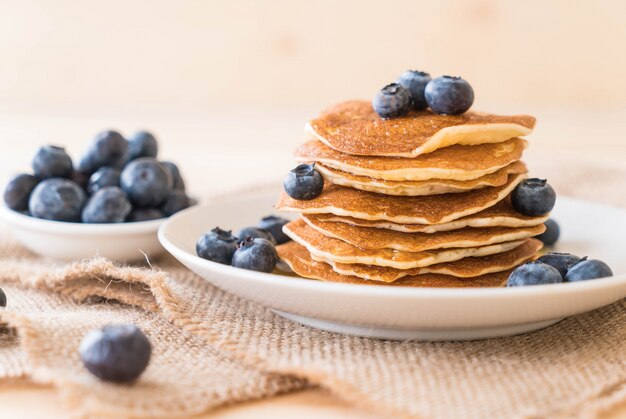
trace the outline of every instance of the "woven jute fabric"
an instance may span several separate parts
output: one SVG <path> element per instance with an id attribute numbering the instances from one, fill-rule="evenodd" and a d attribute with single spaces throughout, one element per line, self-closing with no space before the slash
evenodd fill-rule
<path id="1" fill-rule="evenodd" d="M 6 324 L 0 331 L 0 380 L 25 379 L 56 386 L 77 413 L 85 415 L 181 416 L 204 411 L 219 406 L 319 385 L 346 401 L 388 417 L 457 418 L 508 417 L 595 417 L 626 401 L 626 301 L 565 320 L 554 326 L 531 334 L 472 342 L 395 342 L 346 336 L 312 329 L 283 319 L 267 309 L 224 292 L 202 280 L 168 257 L 159 258 L 146 267 L 121 267 L 100 258 L 66 265 L 43 259 L 23 249 L 4 230 L 0 232 L 0 284 L 8 294 L 9 306 L 0 312 L 0 319 Z M 105 324 L 134 322 L 146 332 L 154 346 L 152 362 L 140 380 L 130 387 L 100 383 L 83 369 L 76 350 L 86 331 Z M 626 197 L 616 194 L 626 180 L 626 172 L 615 169 L 578 167 L 579 171 L 547 164 L 536 163 L 534 168 L 547 176 L 560 192 L 626 206 Z"/>

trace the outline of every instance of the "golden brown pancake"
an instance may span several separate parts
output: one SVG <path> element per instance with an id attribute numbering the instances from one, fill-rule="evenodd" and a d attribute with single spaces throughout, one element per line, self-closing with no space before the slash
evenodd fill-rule
<path id="1" fill-rule="evenodd" d="M 470 278 L 497 272 L 508 271 L 534 258 L 543 245 L 538 239 L 527 239 L 519 246 L 509 251 L 493 255 L 481 257 L 470 257 L 451 262 L 443 263 L 415 269 L 401 270 L 388 267 L 381 267 L 369 265 L 336 263 L 329 260 L 318 260 L 330 264 L 335 272 L 345 275 L 354 276 L 369 280 L 387 282 L 392 282 L 407 276 L 430 274 L 443 274 L 461 278 Z M 315 256 L 310 256 L 315 260 Z"/>
<path id="2" fill-rule="evenodd" d="M 471 190 L 489 187 L 501 186 L 507 183 L 509 175 L 527 173 L 527 168 L 525 164 L 518 161 L 502 168 L 495 172 L 475 179 L 464 181 L 441 179 L 433 179 L 421 181 L 391 181 L 356 175 L 326 167 L 319 162 L 316 167 L 326 180 L 334 184 L 354 188 L 365 191 L 398 196 L 418 196 L 465 192 Z"/>
<path id="3" fill-rule="evenodd" d="M 370 220 L 384 220 L 402 224 L 442 224 L 466 216 L 477 213 L 496 204 L 503 199 L 525 178 L 524 174 L 510 176 L 507 184 L 499 187 L 479 189 L 461 193 L 414 197 L 402 197 L 378 194 L 330 184 L 326 184 L 321 194 L 314 199 L 306 201 L 293 199 L 283 191 L 276 206 L 280 210 L 310 214 L 317 214 L 330 213 L 337 215 Z"/>
<path id="4" fill-rule="evenodd" d="M 329 264 L 312 260 L 306 248 L 294 242 L 290 242 L 277 247 L 278 255 L 295 273 L 301 277 L 329 282 L 352 284 L 383 285 L 413 287 L 463 288 L 468 287 L 497 287 L 503 285 L 511 271 L 489 274 L 469 279 L 460 279 L 449 275 L 433 274 L 428 274 L 413 276 L 408 276 L 391 283 L 385 283 L 378 281 L 369 281 L 353 276 L 342 275 L 334 271 Z"/>
<path id="5" fill-rule="evenodd" d="M 300 219 L 289 223 L 283 227 L 284 233 L 296 242 L 306 247 L 309 252 L 318 259 L 329 260 L 340 263 L 350 263 L 392 267 L 398 269 L 411 269 L 458 260 L 467 257 L 480 257 L 505 252 L 521 245 L 523 241 L 516 241 L 476 247 L 430 250 L 421 252 L 406 252 L 388 249 L 366 250 L 357 247 L 341 240 L 327 237 L 308 226 L 301 218 Z"/>
<path id="6" fill-rule="evenodd" d="M 325 111 L 318 117 L 309 122 L 306 129 L 318 139 L 337 151 L 355 155 L 413 157 L 457 144 L 470 145 L 501 142 L 515 137 L 531 134 L 536 119 L 527 115 L 501 116 L 469 111 L 460 115 L 437 115 L 428 110 L 411 112 L 406 116 L 384 120 L 375 113 L 370 102 L 355 100 L 341 103 Z"/>
<path id="7" fill-rule="evenodd" d="M 546 228 L 543 224 L 534 227 L 512 228 L 501 227 L 485 228 L 468 228 L 448 231 L 435 234 L 421 233 L 406 233 L 382 229 L 354 226 L 345 223 L 327 222 L 322 221 L 302 215 L 302 219 L 312 228 L 325 236 L 338 239 L 363 249 L 371 250 L 384 249 L 391 249 L 406 252 L 421 252 L 435 249 L 476 247 L 499 243 L 521 240 L 536 236 L 544 232 Z"/>
<path id="8" fill-rule="evenodd" d="M 307 214 L 308 218 L 322 221 L 339 222 L 357 226 L 386 229 L 396 231 L 408 233 L 427 233 L 431 234 L 443 231 L 447 231 L 470 227 L 476 228 L 507 227 L 511 228 L 528 227 L 539 225 L 545 223 L 550 215 L 536 217 L 526 216 L 519 213 L 513 208 L 509 196 L 495 205 L 475 214 L 464 217 L 458 219 L 447 223 L 427 225 L 417 224 L 397 224 L 392 222 L 381 220 L 373 221 L 330 214 Z"/>
<path id="9" fill-rule="evenodd" d="M 316 140 L 312 140 L 299 147 L 295 152 L 296 160 L 303 163 L 313 162 L 320 163 L 327 167 L 357 175 L 393 181 L 419 181 L 432 179 L 469 180 L 487 175 L 520 159 L 527 142 L 519 138 L 514 138 L 500 143 L 469 146 L 456 145 L 439 149 L 433 152 L 414 158 L 363 156 L 351 155 L 339 152 Z"/>

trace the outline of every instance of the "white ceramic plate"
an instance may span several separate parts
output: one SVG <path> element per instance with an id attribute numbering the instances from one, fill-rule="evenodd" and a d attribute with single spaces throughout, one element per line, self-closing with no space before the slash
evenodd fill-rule
<path id="1" fill-rule="evenodd" d="M 101 256 L 116 261 L 134 261 L 143 259 L 147 256 L 154 257 L 164 251 L 158 240 L 157 232 L 164 220 L 157 220 L 132 223 L 110 224 L 88 224 L 61 222 L 39 219 L 21 214 L 2 206 L 0 210 L 0 216 L 9 226 L 15 237 L 27 248 L 40 255 L 61 260 L 78 260 L 95 256 Z"/>
<path id="2" fill-rule="evenodd" d="M 272 213 L 278 192 L 278 188 L 271 190 L 220 198 L 202 206 L 185 210 L 165 222 L 159 231 L 159 238 L 164 247 L 191 270 L 214 285 L 239 296 L 267 306 L 284 317 L 306 325 L 334 332 L 389 339 L 454 340 L 477 339 L 528 332 L 552 325 L 564 318 L 604 306 L 626 297 L 626 211 L 616 208 L 575 199 L 559 198 L 553 216 L 561 224 L 562 234 L 556 250 L 602 259 L 612 267 L 615 277 L 575 283 L 509 288 L 455 289 L 415 288 L 338 284 L 242 270 L 201 259 L 195 255 L 195 243 L 199 236 L 215 226 L 235 230 L 256 223 L 261 217 Z"/>

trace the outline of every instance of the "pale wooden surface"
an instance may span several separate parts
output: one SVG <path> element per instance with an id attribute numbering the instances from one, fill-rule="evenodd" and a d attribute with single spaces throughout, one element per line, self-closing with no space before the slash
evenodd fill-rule
<path id="1" fill-rule="evenodd" d="M 0 153 L 0 178 L 2 182 L 11 174 L 28 168 L 30 159 L 37 146 L 46 143 L 65 145 L 76 155 L 93 133 L 106 127 L 117 127 L 128 133 L 139 127 L 154 129 L 162 144 L 162 157 L 179 161 L 193 193 L 200 196 L 212 189 L 226 189 L 280 177 L 293 166 L 291 151 L 302 139 L 302 124 L 314 109 L 298 109 L 270 111 L 233 109 L 216 111 L 209 109 L 97 109 L 72 109 L 10 111 L 0 112 L 0 139 L 4 152 Z M 626 111 L 618 108 L 605 111 L 547 110 L 525 110 L 540 117 L 536 133 L 530 137 L 529 159 L 532 167 L 533 155 L 549 154 L 557 158 L 564 156 L 613 164 L 623 164 L 626 153 L 626 141 L 622 141 L 626 130 Z M 202 416 L 211 419 L 259 418 L 374 418 L 372 414 L 351 406 L 320 390 L 311 390 L 290 395 L 220 409 Z M 72 413 L 64 408 L 53 389 L 28 385 L 0 386 L 0 416 L 15 418 L 66 418 Z M 625 406 L 606 419 L 626 418 Z"/>

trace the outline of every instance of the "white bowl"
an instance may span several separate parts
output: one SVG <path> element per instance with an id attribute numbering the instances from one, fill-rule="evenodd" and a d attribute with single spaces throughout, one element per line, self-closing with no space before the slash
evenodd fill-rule
<path id="1" fill-rule="evenodd" d="M 4 206 L 0 210 L 0 216 L 9 226 L 16 239 L 33 252 L 43 256 L 61 260 L 78 260 L 95 256 L 100 256 L 108 258 L 114 261 L 134 261 L 143 259 L 147 256 L 154 257 L 162 253 L 163 249 L 158 240 L 157 233 L 159 228 L 165 219 L 131 223 L 109 224 L 87 224 L 52 221 L 35 218 L 13 211 Z"/>
<path id="2" fill-rule="evenodd" d="M 602 259 L 612 267 L 615 277 L 573 283 L 509 288 L 447 289 L 357 285 L 330 283 L 243 270 L 205 260 L 195 255 L 195 243 L 199 236 L 215 226 L 234 230 L 254 223 L 272 211 L 278 193 L 276 189 L 221 198 L 202 206 L 185 210 L 165 222 L 159 230 L 159 238 L 164 247 L 192 271 L 216 286 L 239 296 L 267 306 L 282 316 L 312 327 L 348 334 L 391 339 L 447 340 L 477 339 L 528 332 L 551 325 L 566 317 L 589 311 L 617 301 L 626 296 L 626 210 L 570 198 L 559 198 L 553 216 L 561 225 L 562 235 L 556 250 Z"/>

